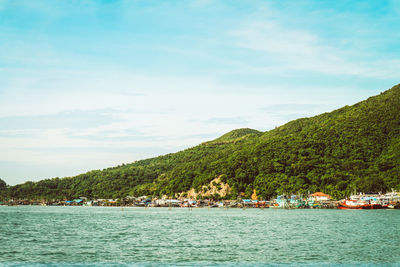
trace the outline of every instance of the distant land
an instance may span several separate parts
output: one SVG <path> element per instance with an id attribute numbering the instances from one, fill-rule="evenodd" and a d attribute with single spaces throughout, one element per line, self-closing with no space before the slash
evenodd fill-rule
<path id="1" fill-rule="evenodd" d="M 28 182 L 13 186 L 6 186 L 4 181 L 0 180 L 0 196 L 9 198 L 30 199 L 69 199 L 84 196 L 90 198 L 122 198 L 128 196 L 177 196 L 199 198 L 235 199 L 239 196 L 248 198 L 252 195 L 262 199 L 268 199 L 283 193 L 302 193 L 322 191 L 336 198 L 341 198 L 356 192 L 385 192 L 394 189 L 400 191 L 400 84 L 387 91 L 351 106 L 346 106 L 331 112 L 308 118 L 297 119 L 267 132 L 262 132 L 248 128 L 234 130 L 216 139 L 182 151 L 102 170 L 95 170 L 72 177 L 47 179 L 36 182 Z"/>

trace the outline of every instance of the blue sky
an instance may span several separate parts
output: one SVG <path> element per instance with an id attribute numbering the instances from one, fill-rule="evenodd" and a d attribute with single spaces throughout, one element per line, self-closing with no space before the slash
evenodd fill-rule
<path id="1" fill-rule="evenodd" d="M 357 102 L 387 89 L 400 82 L 400 1 L 233 1 L 194 0 L 190 1 L 106 1 L 0 0 L 0 178 L 11 184 L 46 178 L 71 176 L 93 169 L 99 169 L 180 150 L 217 137 L 235 128 L 248 127 L 265 131 L 297 118 L 311 116 Z"/>

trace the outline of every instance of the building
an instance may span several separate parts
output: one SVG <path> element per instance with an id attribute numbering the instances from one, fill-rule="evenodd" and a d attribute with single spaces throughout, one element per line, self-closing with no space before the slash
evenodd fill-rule
<path id="1" fill-rule="evenodd" d="M 326 201 L 331 199 L 331 196 L 322 192 L 317 192 L 313 194 L 312 193 L 309 197 L 309 200 L 318 201 Z"/>

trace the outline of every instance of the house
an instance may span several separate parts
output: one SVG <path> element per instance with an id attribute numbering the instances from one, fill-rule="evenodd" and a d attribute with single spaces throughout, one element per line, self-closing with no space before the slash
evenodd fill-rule
<path id="1" fill-rule="evenodd" d="M 318 201 L 326 201 L 331 199 L 331 196 L 322 192 L 317 192 L 313 194 L 312 193 L 309 197 L 309 200 Z"/>

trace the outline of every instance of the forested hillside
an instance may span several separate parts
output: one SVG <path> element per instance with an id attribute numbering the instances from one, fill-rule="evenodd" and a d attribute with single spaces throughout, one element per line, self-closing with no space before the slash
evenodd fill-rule
<path id="1" fill-rule="evenodd" d="M 24 198 L 61 199 L 83 196 L 97 198 L 115 198 L 130 195 L 173 195 L 193 188 L 197 191 L 218 176 L 232 188 L 227 198 L 235 199 L 241 192 L 248 198 L 255 189 L 259 198 L 270 198 L 281 193 L 301 193 L 323 191 L 339 198 L 356 191 L 375 192 L 395 189 L 400 190 L 400 84 L 393 88 L 359 103 L 313 117 L 295 120 L 273 130 L 264 133 L 250 129 L 239 129 L 228 133 L 217 139 L 180 152 L 140 161 L 103 170 L 96 170 L 73 177 L 48 179 L 37 182 L 29 182 L 0 190 L 9 197 Z"/>

